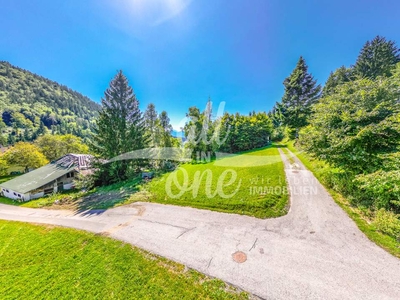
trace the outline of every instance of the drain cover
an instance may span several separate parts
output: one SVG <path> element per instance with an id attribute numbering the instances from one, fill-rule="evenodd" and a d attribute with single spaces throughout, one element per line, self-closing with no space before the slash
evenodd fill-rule
<path id="1" fill-rule="evenodd" d="M 240 251 L 238 251 L 232 254 L 232 256 L 233 260 L 238 263 L 244 263 L 247 259 L 247 255 L 244 253 Z"/>

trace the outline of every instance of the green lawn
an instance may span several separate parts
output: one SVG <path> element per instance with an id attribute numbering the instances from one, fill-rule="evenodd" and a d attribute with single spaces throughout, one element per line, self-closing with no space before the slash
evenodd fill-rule
<path id="1" fill-rule="evenodd" d="M 377 230 L 376 228 L 361 209 L 352 205 L 344 196 L 330 188 L 324 183 L 323 176 L 330 167 L 324 162 L 310 157 L 307 153 L 296 148 L 293 141 L 287 142 L 287 146 L 317 178 L 327 189 L 335 201 L 353 220 L 359 228 L 369 239 L 395 256 L 400 257 L 400 241 Z"/>
<path id="2" fill-rule="evenodd" d="M 16 222 L 0 221 L 0 299 L 7 299 L 247 299 L 248 295 L 244 291 L 240 293 L 219 280 L 209 278 L 197 272 L 190 270 L 185 270 L 184 266 L 153 255 L 124 243 L 94 234 L 63 228 L 33 225 Z"/>
<path id="3" fill-rule="evenodd" d="M 276 144 L 265 148 L 230 156 L 207 163 L 195 164 L 185 164 L 179 169 L 155 179 L 148 184 L 142 187 L 140 192 L 133 194 L 126 202 L 146 201 L 194 207 L 226 212 L 250 215 L 262 218 L 283 216 L 287 212 L 288 198 L 283 165 Z"/>

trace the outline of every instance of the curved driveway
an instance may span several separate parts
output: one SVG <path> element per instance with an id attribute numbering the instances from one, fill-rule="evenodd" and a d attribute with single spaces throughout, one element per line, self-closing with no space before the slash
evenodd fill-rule
<path id="1" fill-rule="evenodd" d="M 211 276 L 217 277 L 265 299 L 400 299 L 400 261 L 367 239 L 350 218 L 334 202 L 327 192 L 314 177 L 297 159 L 294 169 L 285 158 L 286 174 L 291 190 L 291 207 L 289 213 L 283 217 L 263 220 L 250 217 L 168 205 L 149 203 L 137 203 L 102 211 L 89 211 L 76 215 L 72 212 L 14 207 L 0 204 L 0 219 L 61 225 L 105 234 L 181 263 Z M 234 260 L 235 257 L 246 261 L 239 263 Z M 232 256 L 239 251 L 241 255 Z"/>

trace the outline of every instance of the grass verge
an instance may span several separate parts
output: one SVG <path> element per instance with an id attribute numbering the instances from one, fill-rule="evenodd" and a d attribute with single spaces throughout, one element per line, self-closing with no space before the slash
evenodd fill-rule
<path id="1" fill-rule="evenodd" d="M 394 238 L 379 231 L 371 221 L 365 211 L 351 204 L 344 196 L 327 186 L 324 182 L 323 175 L 329 167 L 327 164 L 322 161 L 311 158 L 306 152 L 298 150 L 294 145 L 294 141 L 290 141 L 286 143 L 289 150 L 291 150 L 300 160 L 316 177 L 325 187 L 329 192 L 335 201 L 353 220 L 361 231 L 373 242 L 395 256 L 400 258 L 400 242 Z"/>
<path id="2" fill-rule="evenodd" d="M 184 266 L 156 256 L 127 244 L 104 237 L 71 229 L 4 221 L 0 221 L 0 294 L 2 299 L 183 299 L 248 299 L 248 294 L 239 291 L 219 280 L 209 278 L 193 270 L 187 270 Z"/>

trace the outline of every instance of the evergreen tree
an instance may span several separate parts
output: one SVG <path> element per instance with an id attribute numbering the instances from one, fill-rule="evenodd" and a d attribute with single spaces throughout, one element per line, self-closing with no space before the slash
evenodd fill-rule
<path id="1" fill-rule="evenodd" d="M 162 135 L 162 145 L 165 147 L 172 147 L 172 134 L 171 136 L 172 129 L 173 129 L 171 124 L 170 123 L 170 119 L 166 111 L 162 111 L 159 116 L 160 124 Z"/>
<path id="2" fill-rule="evenodd" d="M 120 70 L 111 82 L 109 87 L 105 92 L 104 97 L 101 102 L 102 106 L 97 121 L 97 126 L 92 145 L 94 152 L 103 158 L 110 159 L 116 156 L 135 150 L 147 147 L 148 143 L 145 132 L 145 126 L 142 114 L 139 108 L 139 102 L 136 97 L 133 90 L 129 85 L 127 78 L 123 74 Z M 98 183 L 102 184 L 119 181 L 127 179 L 128 171 L 139 165 L 139 161 L 120 161 L 101 166 L 98 175 Z"/>
<path id="3" fill-rule="evenodd" d="M 14 135 L 11 133 L 9 133 L 7 141 L 8 145 L 14 145 L 16 143 L 16 139 Z"/>
<path id="4" fill-rule="evenodd" d="M 56 134 L 57 130 L 57 129 L 56 125 L 52 125 L 51 128 L 51 133 L 52 135 Z"/>
<path id="5" fill-rule="evenodd" d="M 394 67 L 396 63 L 400 62 L 400 51 L 396 45 L 394 41 L 387 41 L 384 37 L 378 36 L 371 41 L 367 41 L 360 52 L 355 65 L 354 70 L 357 75 L 361 77 L 365 77 L 374 79 L 378 76 L 390 76 Z"/>
<path id="6" fill-rule="evenodd" d="M 187 140 L 186 147 L 192 151 L 192 158 L 196 158 L 196 155 L 201 152 L 205 152 L 207 149 L 206 141 L 204 141 L 204 129 L 203 124 L 204 118 L 204 114 L 201 113 L 198 107 L 192 106 L 194 107 L 190 107 L 188 113 L 186 113 L 186 117 L 190 120 L 184 125 L 184 133 Z"/>
<path id="7" fill-rule="evenodd" d="M 31 139 L 28 129 L 25 129 L 24 132 L 24 139 L 22 140 L 26 141 L 30 141 Z"/>
<path id="8" fill-rule="evenodd" d="M 324 97 L 333 93 L 336 87 L 344 83 L 351 81 L 353 78 L 353 69 L 342 66 L 334 72 L 331 72 L 326 82 L 322 92 L 323 97 Z"/>
<path id="9" fill-rule="evenodd" d="M 279 141 L 283 139 L 285 136 L 284 115 L 285 109 L 282 103 L 276 103 L 272 109 L 268 114 L 273 126 L 273 131 L 271 135 L 271 139 Z"/>
<path id="10" fill-rule="evenodd" d="M 147 108 L 144 114 L 145 125 L 148 135 L 150 136 L 151 146 L 155 147 L 157 144 L 156 138 L 157 114 L 154 103 L 150 103 L 147 107 Z"/>
<path id="11" fill-rule="evenodd" d="M 284 80 L 285 92 L 282 99 L 284 122 L 289 128 L 296 130 L 296 135 L 300 127 L 307 125 L 307 119 L 311 113 L 311 105 L 317 102 L 320 96 L 321 87 L 316 82 L 313 77 L 308 71 L 308 67 L 303 57 L 300 58 L 295 68 L 289 77 Z"/>
<path id="12" fill-rule="evenodd" d="M 48 129 L 44 124 L 41 120 L 40 125 L 36 133 L 37 135 L 38 136 L 43 135 L 48 133 Z"/>

